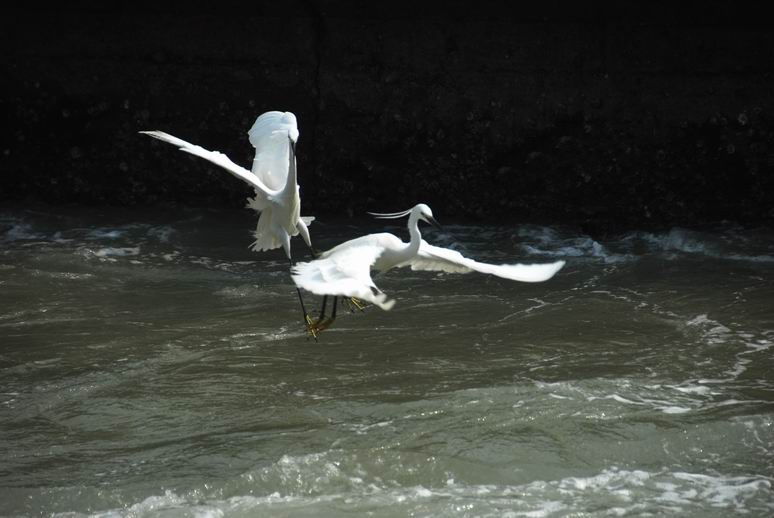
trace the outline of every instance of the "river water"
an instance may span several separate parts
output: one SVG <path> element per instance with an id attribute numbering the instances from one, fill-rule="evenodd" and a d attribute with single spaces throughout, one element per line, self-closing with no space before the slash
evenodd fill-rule
<path id="1" fill-rule="evenodd" d="M 448 225 L 443 233 L 427 228 L 426 240 L 490 262 L 567 260 L 567 266 L 546 283 L 521 284 L 476 274 L 450 275 L 394 269 L 376 281 L 397 303 L 393 311 L 340 312 L 338 320 L 315 341 L 306 337 L 284 254 L 249 252 L 254 217 L 246 211 L 172 210 L 163 211 L 38 208 L 0 211 L 0 515 L 125 516 L 656 516 L 773 516 L 774 506 L 774 233 L 728 225 L 698 230 L 676 229 L 654 233 L 633 231 L 598 241 L 571 229 L 530 225 L 507 227 Z M 315 221 L 310 230 L 320 250 L 357 235 L 386 228 L 364 217 L 361 224 Z M 294 240 L 296 256 L 307 257 L 301 241 Z M 406 239 L 405 227 L 385 227 Z"/>

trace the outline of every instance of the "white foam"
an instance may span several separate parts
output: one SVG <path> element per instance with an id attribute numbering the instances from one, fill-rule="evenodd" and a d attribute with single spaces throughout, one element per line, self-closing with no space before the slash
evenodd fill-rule
<path id="1" fill-rule="evenodd" d="M 414 492 L 417 497 L 422 498 L 428 498 L 432 496 L 433 492 L 426 488 L 422 486 L 418 486 L 414 488 Z"/>
<path id="2" fill-rule="evenodd" d="M 516 511 L 511 514 L 511 516 L 515 516 L 529 518 L 544 518 L 569 508 L 564 503 L 557 501 L 547 501 L 541 503 L 539 508 L 529 511 Z"/>
<path id="3" fill-rule="evenodd" d="M 614 263 L 631 260 L 633 256 L 617 254 L 611 252 L 602 244 L 589 237 L 570 238 L 556 242 L 544 243 L 539 246 L 527 244 L 520 245 L 528 254 L 562 258 L 587 258 L 601 259 L 606 263 Z"/>
<path id="4" fill-rule="evenodd" d="M 574 411 L 600 420 L 615 418 L 623 412 L 639 411 L 648 409 L 668 414 L 682 414 L 716 405 L 713 397 L 718 394 L 705 385 L 701 384 L 701 380 L 678 385 L 658 384 L 650 384 L 628 379 L 591 379 L 581 381 L 552 383 L 534 382 L 537 390 L 546 391 L 548 397 L 560 400 L 568 400 L 568 405 L 574 409 L 580 400 L 595 404 L 585 405 Z"/>
<path id="5" fill-rule="evenodd" d="M 20 222 L 12 225 L 5 233 L 3 239 L 4 241 L 8 242 L 24 240 L 35 240 L 44 239 L 45 235 L 32 231 L 32 224 Z"/>
<path id="6" fill-rule="evenodd" d="M 734 254 L 730 254 L 725 256 L 725 258 L 730 260 L 747 262 L 762 263 L 767 263 L 774 262 L 774 255 L 754 255 Z"/>
<path id="7" fill-rule="evenodd" d="M 734 354 L 735 361 L 723 373 L 726 377 L 710 378 L 703 378 L 697 381 L 703 385 L 728 383 L 736 380 L 746 372 L 753 359 L 747 356 L 760 353 L 770 348 L 774 342 L 765 338 L 756 338 L 756 334 L 741 330 L 734 330 L 713 319 L 709 318 L 707 314 L 700 314 L 686 322 L 686 327 L 697 329 L 703 341 L 712 346 L 734 344 L 740 344 L 746 348 Z"/>
<path id="8" fill-rule="evenodd" d="M 140 247 L 105 247 L 107 248 L 102 248 L 97 251 L 93 254 L 99 257 L 117 257 L 134 256 L 139 255 L 140 251 Z"/>
<path id="9" fill-rule="evenodd" d="M 699 385 L 690 385 L 688 386 L 669 386 L 673 389 L 686 394 L 710 395 L 712 392 L 710 388 L 705 386 Z"/>
<path id="10" fill-rule="evenodd" d="M 664 406 L 659 408 L 663 413 L 670 414 L 680 414 L 690 412 L 691 408 L 675 406 Z"/>
<path id="11" fill-rule="evenodd" d="M 355 515 L 374 510 L 388 510 L 403 515 L 416 513 L 434 515 L 467 514 L 481 516 L 511 516 L 539 518 L 562 514 L 583 515 L 607 508 L 614 515 L 643 514 L 701 514 L 708 506 L 731 513 L 774 511 L 772 496 L 772 478 L 764 476 L 731 476 L 663 470 L 654 471 L 621 469 L 612 467 L 584 476 L 573 476 L 552 480 L 536 480 L 520 484 L 466 484 L 451 478 L 440 480 L 438 486 L 416 485 L 404 486 L 375 477 L 373 482 L 365 483 L 361 477 L 350 477 L 359 481 L 348 486 L 334 485 L 328 491 L 312 490 L 311 481 L 320 477 L 316 464 L 321 462 L 328 470 L 341 471 L 325 453 L 300 457 L 283 456 L 274 467 L 284 470 L 291 466 L 302 469 L 286 473 L 293 476 L 282 481 L 298 483 L 297 477 L 309 479 L 295 487 L 288 485 L 281 489 L 266 489 L 266 478 L 253 471 L 242 478 L 250 484 L 242 489 L 249 494 L 237 494 L 224 499 L 207 496 L 221 494 L 218 488 L 198 489 L 182 494 L 167 490 L 161 495 L 149 496 L 137 503 L 93 514 L 98 517 L 157 515 L 169 513 L 209 517 L 217 517 L 237 513 L 252 514 L 291 514 L 300 510 L 320 512 L 331 507 Z"/>
<path id="12" fill-rule="evenodd" d="M 176 234 L 177 232 L 173 227 L 165 225 L 161 226 L 151 227 L 147 233 L 150 237 L 154 238 L 163 243 L 170 243 L 172 236 Z"/>
<path id="13" fill-rule="evenodd" d="M 731 330 L 727 327 L 714 320 L 708 318 L 707 314 L 701 314 L 687 322 L 686 325 L 689 326 L 701 328 L 704 335 L 710 343 L 721 343 L 727 340 L 731 332 Z"/>
<path id="14" fill-rule="evenodd" d="M 111 229 L 95 229 L 90 231 L 87 237 L 94 239 L 112 239 L 110 240 L 118 239 L 122 237 L 126 234 L 127 230 Z"/>
<path id="15" fill-rule="evenodd" d="M 668 259 L 674 259 L 682 255 L 705 256 L 713 259 L 763 263 L 774 262 L 774 256 L 771 252 L 770 236 L 756 237 L 755 232 L 736 228 L 722 228 L 709 232 L 700 232 L 677 227 L 666 233 L 660 234 L 641 232 L 634 232 L 623 238 L 622 242 L 634 247 L 641 242 L 650 253 L 662 254 Z M 768 249 L 761 250 L 760 246 L 768 241 Z M 763 252 L 761 253 L 746 253 L 748 252 Z"/>

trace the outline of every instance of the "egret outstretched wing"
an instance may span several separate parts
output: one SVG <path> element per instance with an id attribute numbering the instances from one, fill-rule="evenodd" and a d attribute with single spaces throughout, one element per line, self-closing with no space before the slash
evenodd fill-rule
<path id="1" fill-rule="evenodd" d="M 267 196 L 271 195 L 272 191 L 258 177 L 248 170 L 236 164 L 232 161 L 224 154 L 217 151 L 210 151 L 200 146 L 192 144 L 162 131 L 140 131 L 145 134 L 178 147 L 180 150 L 205 159 L 223 168 L 235 176 L 246 182 L 255 188 L 257 192 L 260 192 Z"/>
<path id="2" fill-rule="evenodd" d="M 541 282 L 549 279 L 564 266 L 565 262 L 561 261 L 544 264 L 504 264 L 498 265 L 479 262 L 465 257 L 460 253 L 456 251 L 431 245 L 422 239 L 418 254 L 408 261 L 398 266 L 409 266 L 414 270 L 439 271 L 451 273 L 468 273 L 472 271 L 494 275 L 506 279 L 524 282 Z"/>
<path id="3" fill-rule="evenodd" d="M 269 111 L 259 116 L 252 127 L 248 132 L 250 142 L 255 147 L 256 152 L 252 168 L 252 173 L 270 188 L 276 191 L 284 188 L 288 177 L 289 161 L 289 149 L 290 141 L 295 143 L 299 136 L 296 117 L 292 112 Z"/>
<path id="4" fill-rule="evenodd" d="M 354 297 L 371 302 L 385 310 L 391 309 L 394 304 L 395 300 L 388 300 L 386 295 L 374 285 L 370 272 L 371 267 L 383 252 L 383 247 L 364 245 L 341 248 L 313 261 L 298 263 L 292 269 L 292 277 L 296 285 L 318 295 Z"/>

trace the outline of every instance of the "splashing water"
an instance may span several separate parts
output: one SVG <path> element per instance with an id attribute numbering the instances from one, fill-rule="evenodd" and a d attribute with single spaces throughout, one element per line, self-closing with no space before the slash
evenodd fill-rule
<path id="1" fill-rule="evenodd" d="M 633 232 L 604 241 L 563 229 L 534 226 L 500 227 L 448 225 L 446 234 L 427 229 L 426 240 L 493 262 L 567 259 L 567 266 L 550 282 L 526 285 L 480 276 L 407 272 L 383 277 L 379 285 L 398 300 L 394 310 L 344 314 L 316 343 L 306 338 L 283 254 L 249 252 L 252 214 L 192 210 L 158 214 L 74 210 L 10 211 L 0 214 L 0 450 L 0 515 L 133 516 L 332 516 L 349 515 L 496 516 L 771 516 L 774 512 L 774 234 L 731 226 L 701 230 L 675 229 L 662 233 Z M 316 246 L 321 249 L 377 228 L 316 221 Z M 293 253 L 303 256 L 300 240 Z"/>

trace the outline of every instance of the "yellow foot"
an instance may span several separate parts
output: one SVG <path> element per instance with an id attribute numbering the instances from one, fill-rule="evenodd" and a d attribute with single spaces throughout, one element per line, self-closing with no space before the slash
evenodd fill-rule
<path id="1" fill-rule="evenodd" d="M 359 299 L 355 297 L 350 297 L 345 299 L 344 299 L 347 303 L 349 305 L 350 311 L 358 310 L 362 312 L 365 307 L 365 303 Z"/>
<path id="2" fill-rule="evenodd" d="M 310 315 L 305 315 L 306 330 L 308 334 L 316 340 L 318 335 L 319 331 L 317 327 L 317 323 L 311 319 Z"/>
<path id="3" fill-rule="evenodd" d="M 320 319 L 314 322 L 314 328 L 317 333 L 321 332 L 331 326 L 335 319 L 336 318 L 330 318 Z"/>

